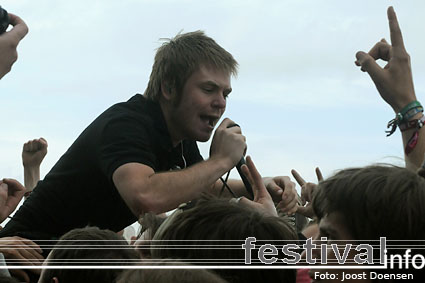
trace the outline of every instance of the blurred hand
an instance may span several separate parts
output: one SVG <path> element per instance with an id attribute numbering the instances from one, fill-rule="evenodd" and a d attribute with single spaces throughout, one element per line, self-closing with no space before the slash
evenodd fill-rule
<path id="1" fill-rule="evenodd" d="M 301 187 L 301 202 L 302 206 L 299 206 L 297 211 L 298 213 L 307 217 L 312 218 L 314 217 L 314 212 L 312 207 L 312 203 L 313 193 L 317 186 L 317 184 L 309 182 L 306 182 L 297 171 L 293 169 L 291 172 L 293 176 Z M 319 182 L 323 180 L 323 177 L 321 172 L 319 168 L 316 168 L 316 174 L 318 181 Z"/>
<path id="2" fill-rule="evenodd" d="M 16 15 L 9 13 L 10 24 L 14 27 L 8 32 L 6 32 L 0 35 L 0 79 L 11 70 L 12 66 L 17 59 L 17 47 L 19 43 L 25 36 L 28 32 L 28 28 L 24 21 Z"/>
<path id="3" fill-rule="evenodd" d="M 262 179 L 268 191 L 272 197 L 274 201 L 278 203 L 277 207 L 280 211 L 288 214 L 289 215 L 293 214 L 297 211 L 298 207 L 298 195 L 295 187 L 295 183 L 291 181 L 291 179 L 287 176 L 279 176 L 275 177 L 267 177 Z"/>
<path id="4" fill-rule="evenodd" d="M 254 197 L 253 201 L 250 200 L 244 197 L 240 198 L 239 202 L 243 205 L 251 207 L 264 213 L 270 215 L 274 216 L 278 216 L 274 203 L 272 198 L 268 192 L 263 182 L 263 180 L 260 174 L 256 168 L 250 156 L 247 156 L 246 160 L 246 164 L 241 167 L 243 173 L 247 178 L 252 186 Z"/>
<path id="5" fill-rule="evenodd" d="M 39 246 L 30 240 L 14 236 L 15 237 L 6 237 L 0 238 L 0 251 L 4 256 L 8 265 L 34 265 L 32 266 L 42 265 L 44 259 L 42 256 L 42 251 Z M 17 277 L 26 282 L 30 282 L 30 279 L 28 275 L 24 270 L 14 269 L 10 269 L 11 274 Z M 30 272 L 33 272 L 37 274 L 41 274 L 39 269 L 30 269 Z"/>
<path id="6" fill-rule="evenodd" d="M 0 222 L 3 222 L 15 209 L 23 197 L 25 192 L 24 186 L 14 179 L 8 179 L 4 178 L 0 183 Z"/>

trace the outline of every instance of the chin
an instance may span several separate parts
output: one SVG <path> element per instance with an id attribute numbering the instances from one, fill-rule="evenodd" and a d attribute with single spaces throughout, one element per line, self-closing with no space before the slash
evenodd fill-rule
<path id="1" fill-rule="evenodd" d="M 200 142 L 207 142 L 211 137 L 211 133 L 205 133 L 201 134 L 195 134 L 192 139 L 197 141 Z"/>

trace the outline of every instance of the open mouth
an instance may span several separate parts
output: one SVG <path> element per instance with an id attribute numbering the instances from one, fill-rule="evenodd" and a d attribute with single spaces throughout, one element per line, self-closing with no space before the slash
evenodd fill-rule
<path id="1" fill-rule="evenodd" d="M 215 125 L 219 118 L 215 116 L 207 115 L 202 115 L 200 116 L 201 120 L 202 120 L 207 123 L 210 127 L 214 128 Z"/>

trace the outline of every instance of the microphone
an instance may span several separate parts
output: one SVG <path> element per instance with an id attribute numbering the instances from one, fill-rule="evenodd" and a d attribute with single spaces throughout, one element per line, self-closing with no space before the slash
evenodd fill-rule
<path id="1" fill-rule="evenodd" d="M 254 197 L 252 187 L 249 181 L 245 175 L 243 173 L 241 169 L 242 165 L 246 164 L 246 162 L 244 156 L 242 156 L 241 160 L 237 163 L 236 168 L 239 174 L 246 189 L 251 198 L 251 201 Z M 241 127 L 237 124 L 232 124 L 227 127 L 227 128 L 236 127 L 234 126 Z"/>

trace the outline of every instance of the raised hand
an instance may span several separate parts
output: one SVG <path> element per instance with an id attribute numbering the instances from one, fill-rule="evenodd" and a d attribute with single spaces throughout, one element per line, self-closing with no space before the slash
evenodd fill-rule
<path id="1" fill-rule="evenodd" d="M 291 172 L 293 176 L 294 177 L 301 188 L 301 198 L 302 206 L 299 206 L 297 212 L 307 217 L 312 218 L 314 217 L 314 214 L 311 203 L 313 197 L 313 193 L 317 186 L 317 184 L 309 182 L 306 182 L 297 171 L 293 169 Z M 316 168 L 316 174 L 318 181 L 319 182 L 323 180 L 323 177 L 321 172 L 319 168 Z"/>
<path id="2" fill-rule="evenodd" d="M 40 165 L 47 153 L 47 149 L 48 145 L 46 140 L 44 138 L 35 139 L 27 142 L 23 145 L 22 157 L 22 161 L 24 166 L 24 184 L 27 192 L 31 192 L 32 190 L 40 179 Z"/>
<path id="3" fill-rule="evenodd" d="M 263 180 L 260 174 L 256 168 L 250 156 L 247 156 L 246 160 L 246 164 L 241 167 L 243 173 L 247 178 L 252 186 L 254 197 L 253 201 L 250 200 L 244 197 L 240 199 L 239 203 L 251 207 L 269 215 L 277 216 L 277 212 L 272 198 L 264 185 Z"/>
<path id="4" fill-rule="evenodd" d="M 405 48 L 402 35 L 396 15 L 392 6 L 387 9 L 391 39 L 391 46 L 384 38 L 380 41 L 367 53 L 361 51 L 357 52 L 355 64 L 361 67 L 361 70 L 367 72 L 373 81 L 382 98 L 391 106 L 395 113 L 399 113 L 404 108 L 416 102 L 416 97 L 413 82 L 410 60 L 410 57 Z M 393 120 L 388 123 L 393 128 L 387 133 L 391 134 L 401 122 L 407 123 L 406 119 L 413 123 L 416 121 L 417 125 L 402 132 L 402 136 L 405 154 L 406 168 L 416 170 L 423 162 L 425 151 L 425 131 L 420 129 L 423 123 L 420 119 L 423 113 L 419 112 L 406 118 L 401 114 L 396 116 L 398 120 Z M 383 69 L 375 61 L 381 59 L 388 62 Z"/>
<path id="5" fill-rule="evenodd" d="M 38 138 L 40 139 L 34 139 L 24 143 L 22 153 L 22 160 L 24 167 L 39 167 L 42 161 L 46 155 L 47 153 L 47 149 L 48 145 L 47 141 L 43 138 Z"/>
<path id="6" fill-rule="evenodd" d="M 391 39 L 391 46 L 384 38 L 380 41 L 367 53 L 361 51 L 357 52 L 355 64 L 361 67 L 361 70 L 367 72 L 370 76 L 375 84 L 381 96 L 394 110 L 397 113 L 405 106 L 416 99 L 413 83 L 410 60 L 410 57 L 405 48 L 400 28 L 393 7 L 389 7 L 387 12 L 388 16 Z M 384 68 L 380 67 L 375 61 L 381 59 L 388 62 Z"/>

